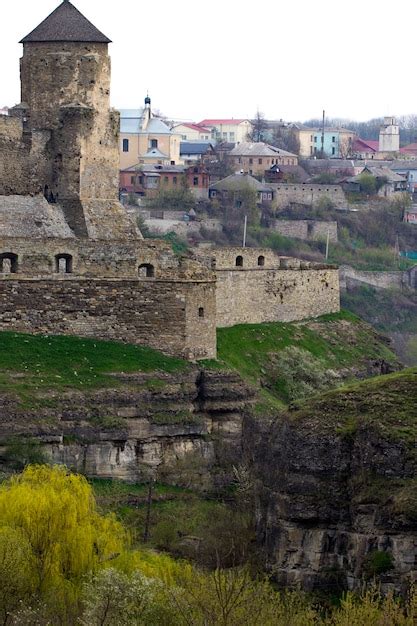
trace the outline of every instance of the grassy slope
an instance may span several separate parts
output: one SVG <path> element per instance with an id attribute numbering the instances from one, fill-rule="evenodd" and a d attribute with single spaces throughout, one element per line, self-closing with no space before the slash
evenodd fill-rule
<path id="1" fill-rule="evenodd" d="M 360 286 L 341 294 L 343 306 L 353 312 L 359 314 L 376 328 L 392 336 L 396 350 L 407 365 L 417 365 L 417 294 L 411 291 L 383 290 L 377 290 L 370 286 Z"/>
<path id="2" fill-rule="evenodd" d="M 188 365 L 184 360 L 169 357 L 149 348 L 84 338 L 59 336 L 40 336 L 3 332 L 0 335 L 0 392 L 13 391 L 23 394 L 40 389 L 83 389 L 116 386 L 117 380 L 107 374 L 114 372 L 148 372 L 157 371 L 172 372 L 186 369 Z"/>
<path id="3" fill-rule="evenodd" d="M 336 390 L 332 390 L 293 406 L 288 414 L 292 420 L 302 422 L 314 431 L 321 431 L 326 432 L 333 431 L 348 435 L 354 433 L 358 427 L 368 425 L 374 426 L 384 435 L 410 444 L 414 447 L 417 436 L 417 368 L 411 368 L 397 373 L 381 376 L 345 386 Z"/>
<path id="4" fill-rule="evenodd" d="M 305 350 L 318 359 L 326 369 L 338 370 L 363 364 L 370 359 L 382 359 L 393 362 L 397 360 L 394 354 L 374 331 L 357 317 L 349 312 L 343 311 L 337 314 L 326 315 L 314 320 L 295 323 L 276 323 L 244 325 L 218 329 L 218 359 L 227 366 L 237 370 L 244 378 L 253 383 L 266 385 L 278 399 L 285 400 L 282 390 L 282 382 L 274 368 L 274 362 L 279 363 L 279 352 L 288 347 L 294 346 Z"/>

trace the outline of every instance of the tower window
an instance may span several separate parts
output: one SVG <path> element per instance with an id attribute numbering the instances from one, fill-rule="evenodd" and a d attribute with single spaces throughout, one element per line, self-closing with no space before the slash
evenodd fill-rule
<path id="1" fill-rule="evenodd" d="M 199 307 L 198 311 L 198 315 L 200 318 L 204 318 L 204 309 L 203 307 Z"/>
<path id="2" fill-rule="evenodd" d="M 236 257 L 235 265 L 238 267 L 243 267 L 243 257 L 240 255 Z"/>
<path id="3" fill-rule="evenodd" d="M 139 265 L 138 270 L 139 277 L 146 278 L 152 278 L 155 276 L 155 272 L 154 267 L 152 264 L 143 264 Z"/>
<path id="4" fill-rule="evenodd" d="M 18 256 L 13 253 L 5 253 L 0 255 L 0 273 L 4 274 L 17 273 L 18 267 Z"/>
<path id="5" fill-rule="evenodd" d="M 264 266 L 265 264 L 265 257 L 262 255 L 261 254 L 258 258 L 258 266 Z"/>
<path id="6" fill-rule="evenodd" d="M 68 254 L 60 254 L 55 256 L 55 272 L 62 274 L 72 273 L 72 256 Z"/>
<path id="7" fill-rule="evenodd" d="M 129 152 L 129 139 L 123 139 L 123 143 L 122 141 L 123 147 L 123 152 Z"/>
<path id="8" fill-rule="evenodd" d="M 158 140 L 156 139 L 151 139 L 151 148 L 158 148 Z"/>

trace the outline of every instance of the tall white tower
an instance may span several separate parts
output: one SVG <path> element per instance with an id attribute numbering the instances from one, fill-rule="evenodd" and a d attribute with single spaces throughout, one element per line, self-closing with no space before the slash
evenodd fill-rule
<path id="1" fill-rule="evenodd" d="M 400 141 L 399 126 L 396 121 L 395 117 L 384 117 L 384 121 L 380 128 L 379 139 L 379 151 L 384 152 L 398 152 L 400 145 Z"/>

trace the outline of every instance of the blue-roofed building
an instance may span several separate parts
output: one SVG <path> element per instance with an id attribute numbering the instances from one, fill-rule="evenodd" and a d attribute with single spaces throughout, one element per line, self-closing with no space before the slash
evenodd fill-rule
<path id="1" fill-rule="evenodd" d="M 180 157 L 183 161 L 187 163 L 192 162 L 201 161 L 209 157 L 214 154 L 214 148 L 210 141 L 189 141 L 185 142 L 180 142 Z"/>
<path id="2" fill-rule="evenodd" d="M 146 96 L 144 108 L 120 109 L 120 169 L 124 170 L 134 165 L 143 164 L 177 165 L 183 163 L 180 153 L 181 136 L 170 129 L 168 125 L 161 119 L 152 115 L 150 97 Z"/>

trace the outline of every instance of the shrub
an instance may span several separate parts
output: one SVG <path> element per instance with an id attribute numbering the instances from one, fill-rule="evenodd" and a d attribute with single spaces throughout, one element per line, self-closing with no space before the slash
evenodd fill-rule
<path id="1" fill-rule="evenodd" d="M 392 554 L 386 551 L 374 550 L 367 554 L 364 560 L 363 567 L 365 575 L 369 578 L 373 577 L 378 576 L 394 568 Z"/>
<path id="2" fill-rule="evenodd" d="M 279 387 L 283 397 L 288 401 L 304 398 L 318 390 L 323 389 L 329 386 L 329 372 L 326 370 L 321 361 L 306 350 L 293 346 L 288 346 L 279 353 L 274 369 L 277 379 L 276 385 Z"/>

